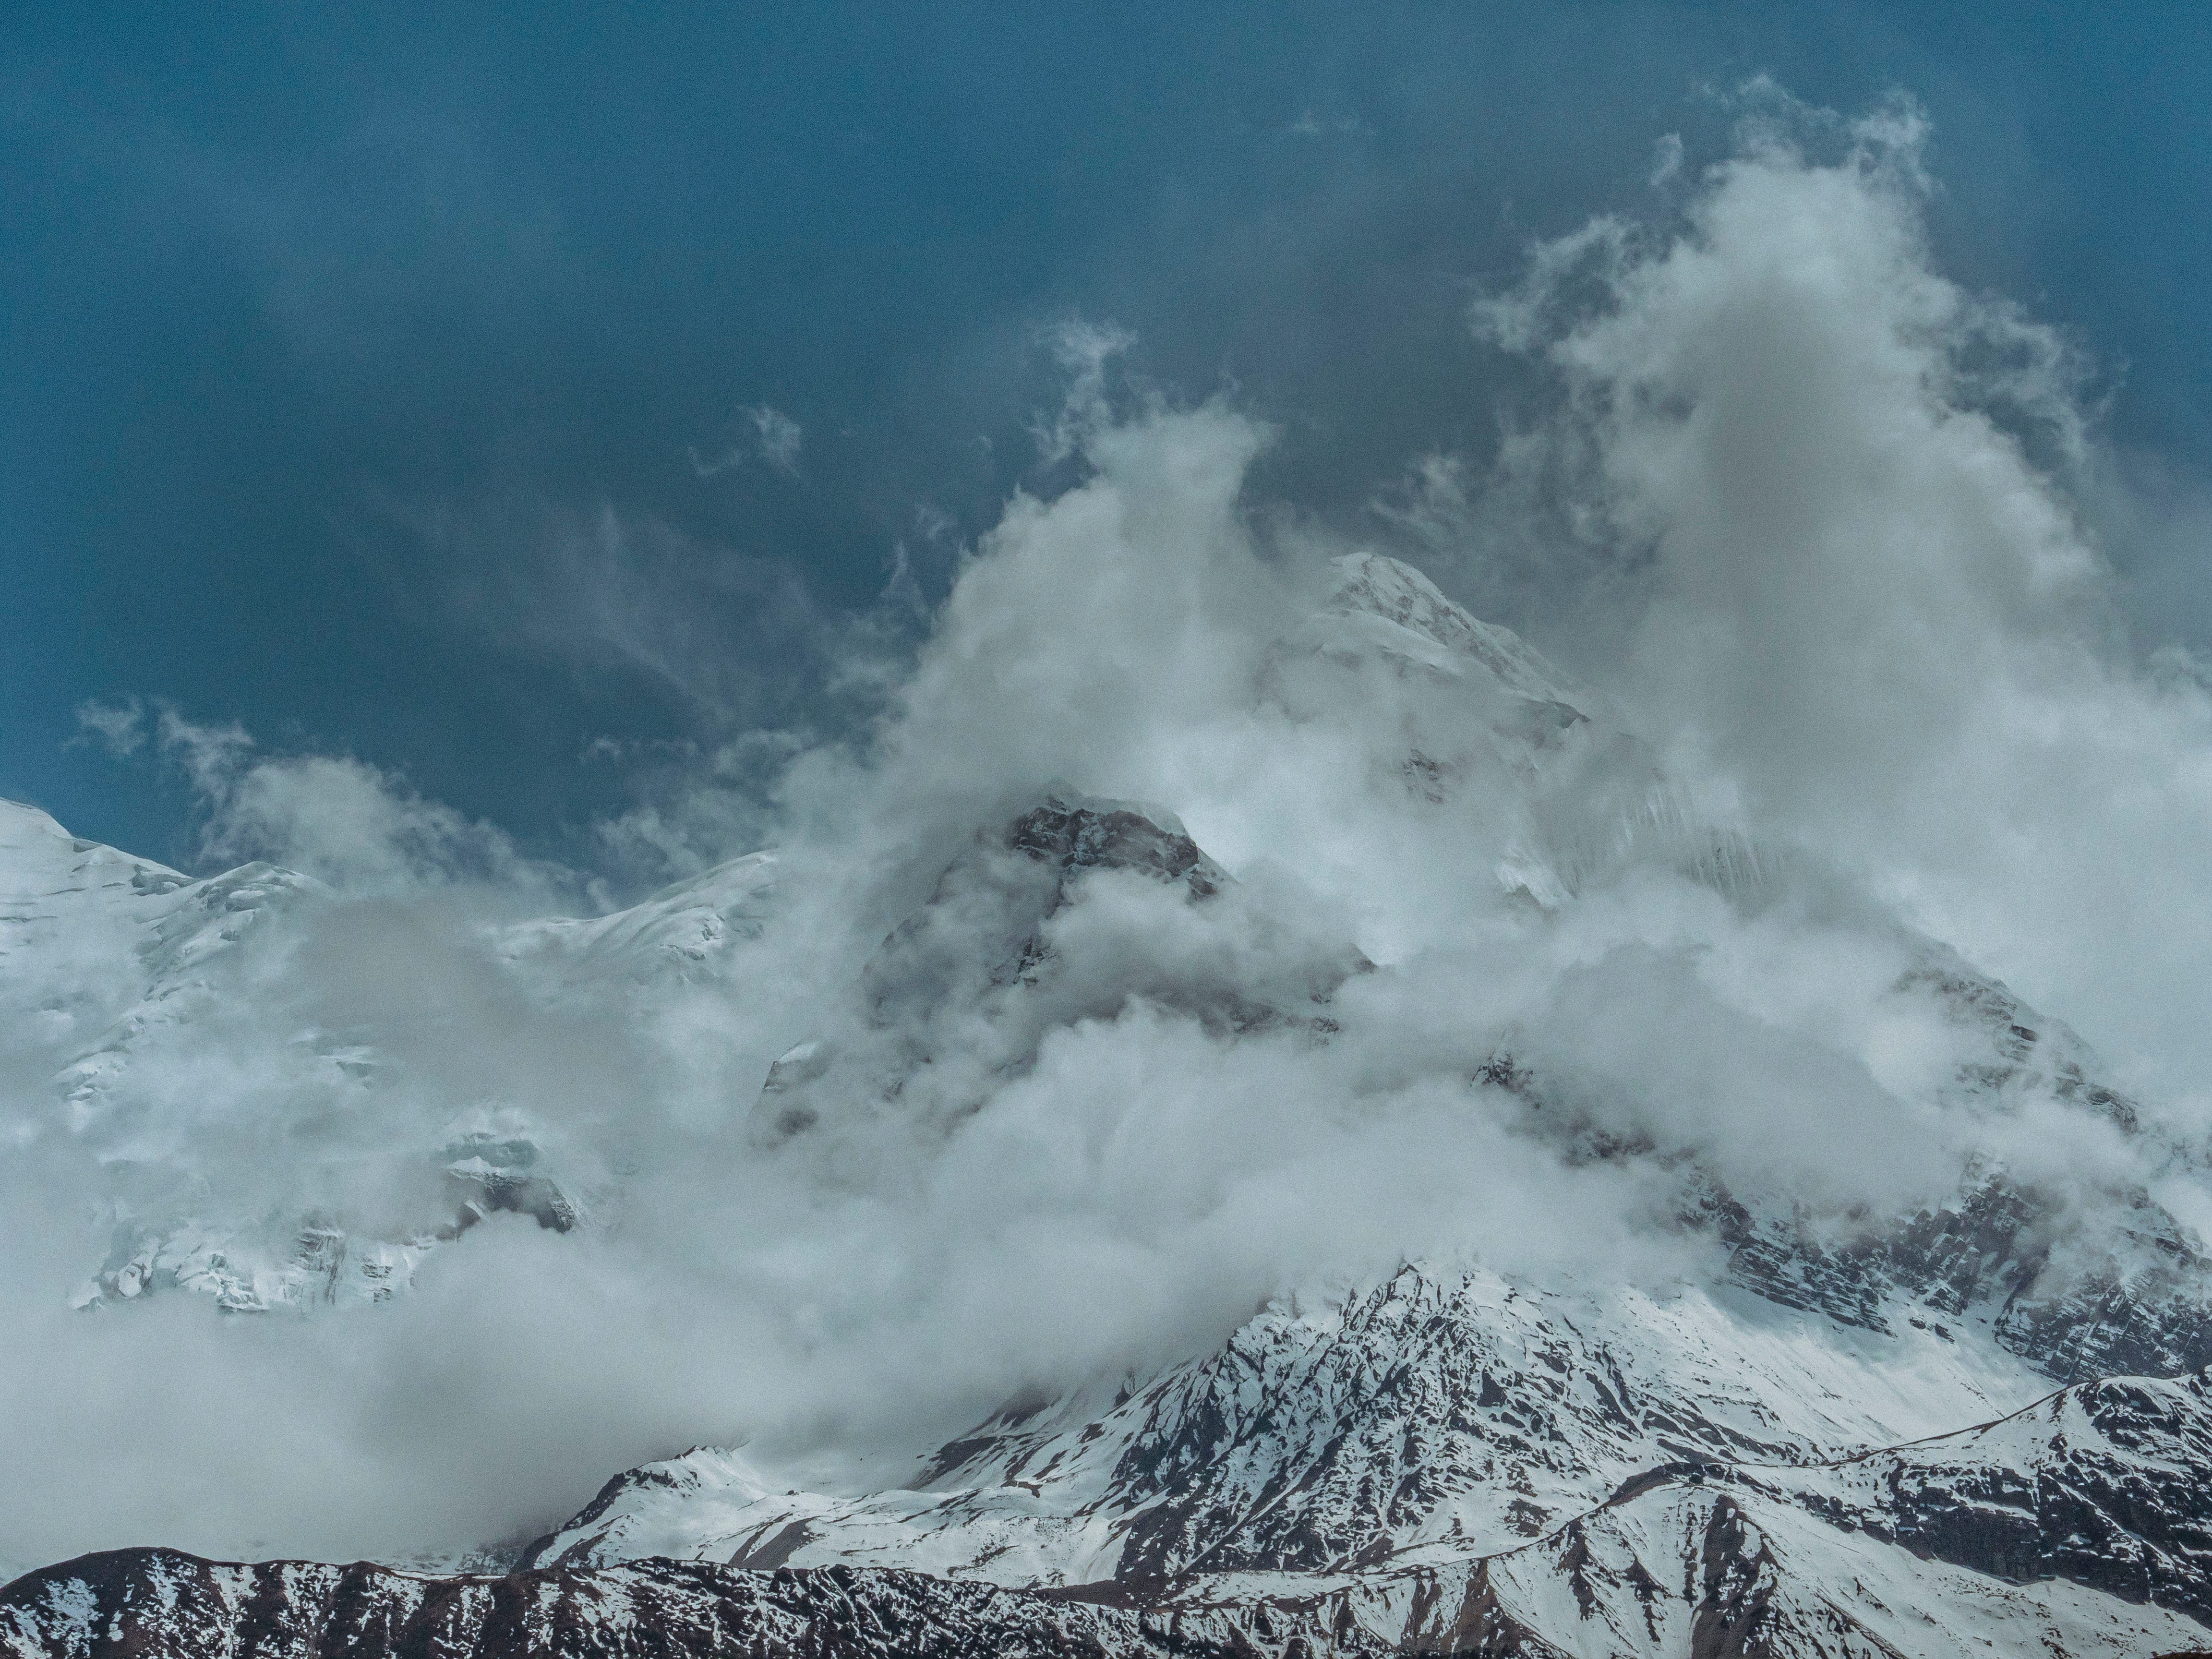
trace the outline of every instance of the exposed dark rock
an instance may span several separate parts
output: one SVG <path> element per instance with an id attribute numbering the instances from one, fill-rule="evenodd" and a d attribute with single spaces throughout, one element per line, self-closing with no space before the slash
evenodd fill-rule
<path id="1" fill-rule="evenodd" d="M 2094 1249 L 2078 1240 L 2062 1258 L 2049 1240 L 2054 1203 L 1996 1173 L 1970 1175 L 1952 1202 L 1838 1237 L 1824 1236 L 1803 1213 L 1757 1215 L 1723 1193 L 1710 1194 L 1705 1211 L 1730 1252 L 1730 1277 L 1770 1300 L 1876 1331 L 1887 1329 L 1886 1304 L 1902 1297 L 1947 1314 L 1986 1311 L 1997 1341 L 2063 1384 L 2101 1375 L 2172 1376 L 2212 1364 L 2212 1269 L 2170 1217 L 2140 1194 L 2112 1200 L 2124 1234 Z"/>
<path id="2" fill-rule="evenodd" d="M 1281 1028 L 1322 1038 L 1337 1029 L 1323 1011 L 1340 983 L 1373 965 L 1348 945 L 1310 945 L 1277 953 L 1256 976 L 1252 961 L 1162 961 L 1122 936 L 1071 944 L 1054 925 L 1089 883 L 1133 874 L 1156 881 L 1186 904 L 1218 900 L 1234 883 L 1171 818 L 1164 824 L 1132 806 L 1055 790 L 997 830 L 981 834 L 940 873 L 927 902 L 890 933 L 860 970 L 852 1005 L 838 1026 L 792 1048 L 770 1067 L 751 1121 L 757 1143 L 776 1146 L 855 1113 L 895 1112 L 914 1125 L 956 1126 L 992 1091 L 1029 1072 L 1048 1033 L 1087 1020 L 1113 1020 L 1137 1002 L 1194 1018 L 1218 1036 Z"/>
<path id="3" fill-rule="evenodd" d="M 2009 1580 L 2063 1578 L 2134 1601 L 2172 1607 L 2212 1626 L 2212 1371 L 2171 1382 L 2113 1377 L 2075 1387 L 2013 1421 L 2036 1429 L 2024 1452 L 2018 1438 L 1986 1434 L 1881 1455 L 1890 1535 L 1916 1552 Z"/>
<path id="4" fill-rule="evenodd" d="M 1209 897 L 1225 885 L 1226 877 L 1186 833 L 1161 826 L 1133 809 L 1103 803 L 1073 802 L 1054 793 L 1015 819 L 1005 834 L 1006 847 L 1066 872 L 1095 868 L 1139 870 L 1185 884 L 1195 897 Z"/>
<path id="5" fill-rule="evenodd" d="M 13 1659 L 300 1659 L 343 1654 L 349 1659 L 1225 1659 L 1243 1650 L 1231 1641 L 1121 1608 L 883 1569 L 828 1568 L 758 1572 L 708 1564 L 655 1560 L 598 1571 L 521 1571 L 504 1577 L 424 1578 L 366 1564 L 215 1564 L 173 1551 L 148 1549 L 94 1554 L 21 1577 L 0 1593 L 0 1650 Z"/>

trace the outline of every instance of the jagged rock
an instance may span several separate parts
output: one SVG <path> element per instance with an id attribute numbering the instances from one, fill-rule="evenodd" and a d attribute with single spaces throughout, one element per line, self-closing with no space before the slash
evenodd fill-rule
<path id="1" fill-rule="evenodd" d="M 504 1577 L 422 1577 L 366 1564 L 218 1564 L 167 1550 L 128 1550 L 88 1556 L 22 1577 L 0 1592 L 0 1651 L 13 1659 L 295 1659 L 342 1653 L 352 1659 L 1222 1659 L 1247 1651 L 1232 1642 L 1119 1608 L 890 1571 L 840 1568 L 757 1573 L 708 1564 L 659 1561 L 606 1570 L 523 1571 Z"/>

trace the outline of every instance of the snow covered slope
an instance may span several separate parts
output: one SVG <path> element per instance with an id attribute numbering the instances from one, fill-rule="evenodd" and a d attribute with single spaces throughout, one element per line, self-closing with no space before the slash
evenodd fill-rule
<path id="1" fill-rule="evenodd" d="M 419 1111 L 399 1123 L 379 1110 L 395 1068 L 368 1032 L 311 1024 L 274 1043 L 258 1014 L 276 1002 L 307 931 L 283 925 L 338 900 L 313 878 L 260 862 L 202 879 L 75 837 L 38 809 L 0 801 L 0 1052 L 22 1085 L 6 1102 L 12 1139 L 64 1144 L 106 1170 L 109 1243 L 76 1293 L 80 1306 L 112 1305 L 172 1287 L 204 1294 L 232 1313 L 379 1303 L 406 1287 L 423 1255 L 493 1212 L 517 1212 L 562 1231 L 583 1218 L 585 1197 L 559 1170 L 526 1110 L 457 1100 L 432 1109 L 437 1133 L 419 1139 Z M 772 854 L 741 858 L 609 916 L 501 925 L 484 941 L 483 966 L 503 963 L 522 994 L 539 1001 L 645 995 L 726 972 L 733 949 L 757 934 L 775 870 Z M 252 1141 L 274 1117 L 327 1140 L 331 1192 L 265 1191 L 234 1177 L 259 1165 Z M 400 1186 L 407 1199 L 378 1226 L 348 1218 L 347 1188 Z"/>
<path id="2" fill-rule="evenodd" d="M 1737 1575 L 1736 1601 L 1763 1608 L 1774 1653 L 1831 1652 L 1838 1631 L 1863 1630 L 1866 1651 L 1937 1652 L 1962 1628 L 2026 1651 L 2052 1632 L 2068 1655 L 2186 1645 L 2191 1620 L 2212 1626 L 2212 1378 L 2105 1381 L 2060 1390 L 1986 1342 L 1911 1327 L 1886 1337 L 1725 1291 L 1599 1297 L 1516 1289 L 1479 1272 L 1449 1285 L 1410 1267 L 1367 1294 L 1319 1315 L 1266 1314 L 1209 1359 L 1176 1368 L 1093 1415 L 1066 1407 L 990 1425 L 945 1449 L 913 1490 L 844 1498 L 786 1492 L 732 1453 L 702 1450 L 626 1474 L 531 1559 L 569 1568 L 670 1557 L 762 1569 L 842 1563 L 913 1568 L 1012 1586 L 1117 1584 L 1151 1607 L 1324 1606 L 1386 1645 L 1490 1620 L 1490 1641 L 1516 1631 L 1540 1653 L 1686 1653 L 1721 1579 Z"/>
<path id="3" fill-rule="evenodd" d="M 1030 1591 L 894 1566 L 764 1567 L 754 1557 L 546 1566 L 501 1578 L 428 1579 L 363 1565 L 216 1565 L 162 1550 L 92 1556 L 26 1576 L 0 1593 L 0 1651 L 30 1659 L 138 1652 L 294 1653 L 533 1655 L 1225 1655 L 1274 1659 L 1385 1653 L 1597 1659 L 1722 1656 L 1946 1659 L 1963 1652 L 2048 1653 L 2078 1659 L 2198 1652 L 2212 1613 L 2201 1473 L 2212 1449 L 2212 1385 L 2201 1376 L 2179 1382 L 2083 1384 L 1983 1427 L 1836 1463 L 1670 1463 L 1632 1477 L 1600 1503 L 1533 1539 L 1477 1555 L 1420 1551 L 1295 1570 L 1198 1567 L 1170 1576 Z"/>
<path id="4" fill-rule="evenodd" d="M 511 962 L 539 967 L 563 987 L 620 985 L 647 987 L 669 980 L 709 981 L 725 969 L 732 950 L 741 942 L 759 937 L 777 869 L 775 854 L 763 852 L 733 860 L 665 890 L 635 907 L 592 919 L 549 918 L 510 926 L 497 936 L 500 952 Z"/>

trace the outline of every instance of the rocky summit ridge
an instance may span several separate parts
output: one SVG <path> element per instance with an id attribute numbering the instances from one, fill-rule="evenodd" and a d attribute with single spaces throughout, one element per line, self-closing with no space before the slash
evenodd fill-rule
<path id="1" fill-rule="evenodd" d="M 226 1565 L 165 1550 L 124 1550 L 40 1569 L 0 1590 L 0 1654 L 93 1659 L 127 1654 L 586 1656 L 2148 1656 L 2212 1649 L 2212 1266 L 2197 1236 L 2138 1185 L 2060 1195 L 1996 1153 L 1974 1155 L 1943 1195 L 1892 1212 L 1836 1215 L 1592 1110 L 1571 1063 L 1507 1032 L 1463 1057 L 1465 1095 L 1569 1164 L 1644 1164 L 1664 1175 L 1686 1268 L 1636 1285 L 1438 1260 L 1262 1308 L 1210 1352 L 1000 1411 L 871 1491 L 797 1491 L 738 1449 L 706 1448 L 624 1472 L 499 1577 L 284 1562 Z M 1377 965 L 1323 939 L 1249 962 L 1217 954 L 1166 962 L 1068 923 L 1098 891 L 1210 912 L 1237 901 L 1237 882 L 1167 812 L 1053 785 L 975 836 L 860 967 L 847 1001 L 769 1069 L 749 1123 L 757 1156 L 799 1158 L 888 1121 L 916 1136 L 955 1136 L 994 1088 L 1033 1066 L 1051 1036 L 1140 1003 L 1196 1022 L 1215 1040 L 1331 1044 L 1342 1000 Z M 1623 859 L 1655 856 L 1736 902 L 1778 867 L 1774 853 L 1695 812 L 1590 697 L 1507 631 L 1473 619 L 1410 567 L 1367 554 L 1340 562 L 1328 603 L 1267 655 L 1255 695 L 1295 714 L 1360 684 L 1389 704 L 1393 787 L 1445 810 L 1480 788 L 1510 809 L 1492 880 L 1533 912 L 1555 912 Z M 1 822 L 0 973 L 27 975 L 63 929 L 84 929 L 132 969 L 44 991 L 63 1096 L 92 1132 L 134 1052 L 223 993 L 206 962 L 242 953 L 257 914 L 318 899 L 306 879 L 258 866 L 202 882 L 79 842 L 25 811 Z M 495 1207 L 572 1227 L 587 1207 L 526 1134 L 440 1146 L 453 1215 L 416 1236 L 264 1259 L 143 1224 L 92 1281 L 100 1304 L 180 1285 L 245 1310 L 398 1293 L 410 1261 Z M 1945 1032 L 1956 1054 L 1929 1107 L 2001 1127 L 2034 1113 L 2121 1139 L 2149 1167 L 2202 1174 L 2203 1149 L 2164 1143 L 2079 1037 L 1936 943 L 1915 939 L 1884 1001 Z M 548 995 L 638 997 L 738 973 L 778 878 L 769 858 L 739 861 L 615 917 L 514 925 L 496 944 Z M 308 1043 L 341 1088 L 378 1057 Z"/>

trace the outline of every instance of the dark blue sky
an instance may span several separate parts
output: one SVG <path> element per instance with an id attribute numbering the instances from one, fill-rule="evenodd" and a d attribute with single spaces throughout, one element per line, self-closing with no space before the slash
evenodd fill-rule
<path id="1" fill-rule="evenodd" d="M 70 744 L 85 698 L 165 697 L 199 721 L 241 720 L 268 745 L 355 753 L 556 854 L 585 856 L 578 829 L 640 787 L 635 769 L 579 758 L 592 740 L 707 742 L 757 725 L 835 720 L 818 684 L 823 628 L 878 593 L 903 541 L 926 600 L 942 594 L 952 553 L 1038 465 L 1025 426 L 1057 393 L 1036 330 L 1073 313 L 1136 331 L 1135 369 L 1184 396 L 1228 386 L 1285 429 L 1261 483 L 1271 495 L 1347 514 L 1424 450 L 1486 442 L 1496 388 L 1463 320 L 1470 281 L 1510 276 L 1516 248 L 1638 195 L 1661 134 L 1717 154 L 1729 116 L 1707 92 L 1766 70 L 1800 97 L 1851 112 L 1902 88 L 1931 113 L 1945 268 L 2071 328 L 2106 368 L 2112 437 L 2188 482 L 2212 471 L 2212 28 L 2201 5 L 1436 5 L 13 8 L 0 36 L 0 794 L 43 804 L 80 833 L 185 860 L 189 804 L 176 776 Z M 2185 640 L 2212 640 L 2212 576 L 2173 540 L 2113 550 L 2160 592 L 2160 620 Z M 763 453 L 749 408 L 768 405 L 804 428 L 789 471 Z M 706 477 L 692 459 L 746 456 Z"/>

